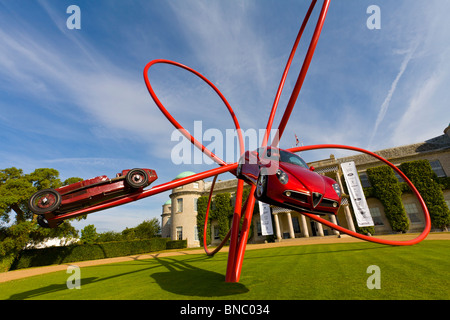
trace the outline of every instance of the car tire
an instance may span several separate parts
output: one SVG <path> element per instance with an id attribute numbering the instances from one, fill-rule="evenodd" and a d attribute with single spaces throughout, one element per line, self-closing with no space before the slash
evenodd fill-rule
<path id="1" fill-rule="evenodd" d="M 130 187 L 135 189 L 142 188 L 148 186 L 148 176 L 146 172 L 144 170 L 140 169 L 131 169 L 126 175 L 126 179 L 125 177 L 126 182 Z"/>
<path id="2" fill-rule="evenodd" d="M 56 190 L 52 189 L 44 189 L 35 193 L 30 199 L 28 203 L 29 209 L 34 213 L 40 215 L 47 213 L 52 212 L 56 210 L 60 207 L 62 199 L 61 195 Z"/>
<path id="3" fill-rule="evenodd" d="M 50 228 L 48 221 L 47 221 L 43 215 L 39 215 L 37 218 L 37 222 L 39 225 L 40 226 L 44 228 Z"/>
<path id="4" fill-rule="evenodd" d="M 242 174 L 242 165 L 243 164 L 239 163 L 236 170 L 236 176 L 238 179 L 242 179 L 241 172 Z"/>
<path id="5" fill-rule="evenodd" d="M 267 177 L 268 176 L 260 173 L 258 177 L 258 179 L 256 185 L 255 195 L 258 200 L 264 200 L 266 195 Z"/>

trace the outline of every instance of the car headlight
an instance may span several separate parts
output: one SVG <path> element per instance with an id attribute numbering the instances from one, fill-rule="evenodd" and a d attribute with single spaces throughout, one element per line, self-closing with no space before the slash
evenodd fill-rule
<path id="1" fill-rule="evenodd" d="M 278 169 L 276 174 L 280 182 L 280 183 L 284 184 L 288 184 L 287 183 L 289 179 L 288 176 L 285 172 L 280 169 Z"/>
<path id="2" fill-rule="evenodd" d="M 338 196 L 340 197 L 341 195 L 341 191 L 340 187 L 338 183 L 335 183 L 331 186 L 333 186 L 333 188 Z"/>

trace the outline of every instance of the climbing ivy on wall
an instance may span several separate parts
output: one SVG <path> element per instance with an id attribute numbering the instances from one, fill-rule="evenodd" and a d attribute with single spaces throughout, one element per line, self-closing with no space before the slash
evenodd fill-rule
<path id="1" fill-rule="evenodd" d="M 393 230 L 397 232 L 406 232 L 409 228 L 409 221 L 406 215 L 406 212 L 403 205 L 401 197 L 402 193 L 401 188 L 395 175 L 393 169 L 387 166 L 376 167 L 367 169 L 367 174 L 372 187 L 371 188 L 371 195 L 379 199 L 383 205 L 385 210 L 385 214 Z"/>
<path id="2" fill-rule="evenodd" d="M 407 162 L 400 165 L 400 169 L 414 185 L 421 195 L 429 211 L 432 225 L 437 228 L 445 228 L 450 222 L 450 211 L 445 202 L 441 186 L 437 181 L 437 177 L 427 160 L 417 160 L 415 161 Z"/>
<path id="3" fill-rule="evenodd" d="M 204 225 L 208 200 L 208 197 L 204 196 L 202 196 L 198 198 L 197 203 L 197 222 L 198 238 L 201 246 L 203 245 Z M 208 220 L 207 227 L 207 239 L 206 243 L 209 244 L 211 243 L 211 232 L 210 228 L 211 224 L 210 219 L 210 215 Z"/>
<path id="4" fill-rule="evenodd" d="M 224 239 L 228 232 L 230 227 L 229 218 L 233 212 L 233 208 L 230 201 L 231 197 L 230 193 L 224 192 L 226 193 L 220 193 L 214 196 L 214 200 L 215 206 L 211 213 L 211 219 L 217 219 L 218 223 L 219 231 L 219 236 L 220 240 Z"/>

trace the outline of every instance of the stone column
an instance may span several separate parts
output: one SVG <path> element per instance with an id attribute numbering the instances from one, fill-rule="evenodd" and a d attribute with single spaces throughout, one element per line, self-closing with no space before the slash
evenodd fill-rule
<path id="1" fill-rule="evenodd" d="M 335 224 L 337 224 L 337 221 L 336 216 L 332 215 L 330 217 L 331 222 Z M 340 234 L 338 230 L 333 229 L 333 233 L 336 235 L 339 235 Z"/>
<path id="2" fill-rule="evenodd" d="M 281 234 L 280 230 L 280 226 L 279 222 L 278 213 L 273 213 L 274 217 L 275 227 L 276 237 L 279 242 L 282 238 L 280 234 Z"/>
<path id="3" fill-rule="evenodd" d="M 288 221 L 289 232 L 290 238 L 294 239 L 295 237 L 295 235 L 293 227 L 292 219 L 291 214 L 290 212 L 286 212 L 287 217 Z"/>
<path id="4" fill-rule="evenodd" d="M 317 222 L 314 223 L 316 223 L 318 236 L 324 237 L 322 236 L 324 236 L 323 227 L 321 223 Z"/>
<path id="5" fill-rule="evenodd" d="M 344 205 L 344 209 L 347 222 L 348 228 L 350 230 L 354 232 L 356 232 L 356 230 L 353 221 L 351 213 L 349 208 L 348 205 Z"/>
<path id="6" fill-rule="evenodd" d="M 306 221 L 306 217 L 302 214 L 300 216 L 301 229 L 304 237 L 308 238 L 309 237 L 309 233 L 308 226 Z"/>

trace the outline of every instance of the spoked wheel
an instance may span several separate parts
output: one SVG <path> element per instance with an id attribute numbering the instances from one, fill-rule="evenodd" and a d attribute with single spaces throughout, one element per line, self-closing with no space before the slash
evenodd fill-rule
<path id="1" fill-rule="evenodd" d="M 266 192 L 267 177 L 268 176 L 260 173 L 256 184 L 256 198 L 259 200 L 264 200 Z"/>
<path id="2" fill-rule="evenodd" d="M 146 172 L 144 170 L 140 169 L 132 169 L 127 173 L 126 178 L 126 182 L 130 187 L 135 188 L 140 188 L 144 187 L 148 185 L 148 176 Z"/>
<path id="3" fill-rule="evenodd" d="M 30 198 L 29 203 L 29 207 L 32 212 L 40 215 L 46 213 L 52 212 L 59 208 L 62 199 L 60 194 L 56 190 L 52 189 L 45 189 L 37 192 Z"/>

